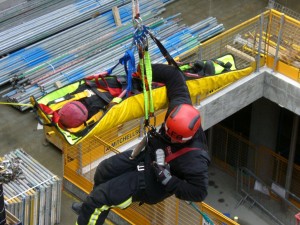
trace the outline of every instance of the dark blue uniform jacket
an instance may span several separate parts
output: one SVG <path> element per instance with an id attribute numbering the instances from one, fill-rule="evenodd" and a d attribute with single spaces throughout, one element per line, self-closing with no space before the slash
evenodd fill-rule
<path id="1" fill-rule="evenodd" d="M 208 167 L 210 163 L 210 159 L 208 154 L 207 143 L 202 127 L 197 132 L 195 136 L 189 141 L 183 144 L 177 143 L 171 143 L 169 139 L 165 135 L 164 125 L 157 134 L 153 133 L 148 135 L 148 143 L 147 150 L 143 152 L 145 158 L 146 168 L 145 173 L 146 189 L 136 194 L 136 200 L 150 204 L 154 204 L 174 194 L 178 198 L 183 200 L 199 202 L 204 200 L 207 195 L 208 179 Z M 180 104 L 192 104 L 184 76 L 176 67 L 163 64 L 152 65 L 153 77 L 153 81 L 164 83 L 167 89 L 168 105 L 167 117 L 174 107 Z M 199 150 L 194 150 L 186 153 L 176 158 L 169 163 L 172 177 L 166 186 L 164 186 L 158 182 L 157 182 L 152 163 L 155 159 L 154 151 L 159 148 L 165 150 L 165 152 L 175 152 L 183 148 L 196 148 Z"/>

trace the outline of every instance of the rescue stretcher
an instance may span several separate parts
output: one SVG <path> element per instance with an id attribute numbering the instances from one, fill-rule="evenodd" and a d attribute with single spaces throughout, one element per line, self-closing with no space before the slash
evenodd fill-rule
<path id="1" fill-rule="evenodd" d="M 73 145 L 80 143 L 90 136 L 99 134 L 106 130 L 120 125 L 133 119 L 142 118 L 145 114 L 143 93 L 139 88 L 139 80 L 135 78 L 132 81 L 136 91 L 132 93 L 129 97 L 125 95 L 120 98 L 118 98 L 123 89 L 122 85 L 125 76 L 116 76 L 93 76 L 89 78 L 83 79 L 58 89 L 38 99 L 31 97 L 31 102 L 36 110 L 39 120 L 43 126 L 47 128 L 47 132 L 51 132 L 55 137 L 64 138 L 63 142 Z M 210 74 L 199 71 L 195 71 L 196 66 L 196 62 L 179 65 L 181 70 L 186 74 L 186 81 L 192 100 L 197 96 L 207 94 L 219 89 L 253 72 L 253 68 L 249 67 L 237 70 L 233 54 L 227 54 L 216 59 L 199 61 L 197 63 L 203 64 Z M 58 111 L 66 103 L 73 100 L 86 100 L 92 97 L 100 99 L 103 105 L 94 115 L 91 115 L 86 123 L 76 129 L 65 129 L 52 119 L 54 118 L 53 112 Z M 167 107 L 167 99 L 165 87 L 160 84 L 152 83 L 152 90 L 154 110 L 156 111 Z M 95 87 L 100 94 L 95 94 Z"/>

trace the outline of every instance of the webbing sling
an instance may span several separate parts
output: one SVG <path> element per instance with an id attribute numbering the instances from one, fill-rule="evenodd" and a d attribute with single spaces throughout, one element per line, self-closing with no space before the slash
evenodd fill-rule
<path id="1" fill-rule="evenodd" d="M 145 68 L 147 81 L 148 83 L 149 96 L 150 100 L 149 104 L 150 110 L 149 110 L 152 115 L 151 116 L 153 115 L 154 111 L 153 99 L 152 90 L 152 68 L 151 64 L 150 55 L 147 48 L 146 52 L 145 50 L 144 60 Z"/>
<path id="2" fill-rule="evenodd" d="M 91 90 L 86 89 L 86 90 L 83 91 L 75 94 L 65 96 L 52 101 L 48 102 L 48 106 L 52 105 L 51 108 L 54 111 L 59 109 L 63 107 L 66 103 L 82 99 L 82 98 L 89 97 L 94 94 Z M 53 105 L 54 104 L 56 105 Z"/>
<path id="3" fill-rule="evenodd" d="M 174 153 L 170 153 L 166 152 L 166 156 L 165 160 L 167 164 L 168 163 L 173 160 L 180 156 L 185 154 L 191 151 L 198 150 L 202 150 L 199 148 L 184 148 L 182 149 L 181 149 L 178 151 Z"/>
<path id="4" fill-rule="evenodd" d="M 152 68 L 149 54 L 148 49 L 145 49 L 144 53 L 140 48 L 139 50 L 139 54 L 140 62 L 139 62 L 141 73 L 144 97 L 145 117 L 145 126 L 149 126 L 149 112 L 151 117 L 154 115 L 154 108 L 152 92 Z M 147 88 L 148 86 L 148 90 L 147 92 Z"/>
<path id="5" fill-rule="evenodd" d="M 120 88 L 113 88 L 108 85 L 108 83 L 105 78 L 106 75 L 99 74 L 97 75 L 90 76 L 85 78 L 87 85 L 91 86 L 90 82 L 89 81 L 93 79 L 97 86 L 97 88 L 108 91 L 111 95 L 115 97 L 119 96 L 122 91 Z M 102 85 L 99 80 L 99 78 L 103 83 Z"/>
<path id="6" fill-rule="evenodd" d="M 123 57 L 119 59 L 118 63 L 106 71 L 100 74 L 87 77 L 86 79 L 86 83 L 89 84 L 87 81 L 90 80 L 95 80 L 95 82 L 98 88 L 106 90 L 114 97 L 111 101 L 108 101 L 111 107 L 113 104 L 120 103 L 125 95 L 125 93 L 128 98 L 132 91 L 132 74 L 137 71 L 135 71 L 135 61 L 134 54 L 132 50 L 126 50 L 126 51 Z M 122 79 L 122 81 L 120 80 L 121 78 L 116 76 L 118 81 L 120 82 L 123 87 L 126 82 L 127 85 L 124 89 L 124 90 L 116 88 L 110 88 L 104 76 L 111 75 L 113 71 L 119 64 L 122 64 L 126 73 L 126 79 Z M 103 85 L 99 82 L 99 78 L 101 79 L 104 85 Z M 107 99 L 105 99 L 106 101 L 107 103 Z"/>
<path id="7" fill-rule="evenodd" d="M 134 54 L 132 50 L 128 50 L 124 53 L 126 54 L 119 60 L 122 65 L 124 65 L 124 69 L 126 73 L 127 79 L 127 84 L 126 93 L 127 97 L 128 97 L 132 89 L 132 75 L 135 71 L 135 61 Z"/>
<path id="8" fill-rule="evenodd" d="M 149 117 L 148 100 L 148 94 L 146 88 L 146 84 L 144 70 L 145 72 L 144 65 L 144 59 L 142 55 L 143 54 L 141 50 L 139 50 L 139 56 L 140 60 L 139 61 L 141 76 L 143 89 L 144 101 L 145 118 L 145 121 L 148 121 Z"/>
<path id="9" fill-rule="evenodd" d="M 159 49 L 162 54 L 167 61 L 170 66 L 171 64 L 175 66 L 179 71 L 181 71 L 179 67 L 178 66 L 178 65 L 173 58 L 169 53 L 167 50 L 155 36 L 150 32 L 148 32 L 148 33 L 153 41 L 155 42 Z"/>
<path id="10" fill-rule="evenodd" d="M 75 133 L 81 132 L 98 121 L 99 121 L 104 114 L 104 111 L 103 110 L 99 110 L 99 112 L 98 112 L 88 119 L 85 123 L 80 125 L 80 126 L 73 128 L 62 128 L 65 130 L 69 131 L 69 132 L 74 134 Z"/>

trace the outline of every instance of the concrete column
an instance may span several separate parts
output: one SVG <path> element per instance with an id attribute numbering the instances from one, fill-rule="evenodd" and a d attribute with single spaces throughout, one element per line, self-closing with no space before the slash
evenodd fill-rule
<path id="1" fill-rule="evenodd" d="M 276 148 L 278 124 L 280 109 L 278 105 L 264 98 L 262 98 L 253 103 L 251 119 L 250 131 L 250 135 L 249 140 L 256 145 L 265 146 L 270 149 L 274 149 Z M 265 159 L 266 155 L 260 155 L 263 154 L 259 151 L 254 151 L 251 149 L 248 153 L 248 168 L 259 175 L 260 178 L 264 180 L 269 178 L 272 164 L 264 163 L 257 163 L 262 159 L 266 160 L 270 160 L 272 159 Z"/>
<path id="2" fill-rule="evenodd" d="M 253 103 L 251 120 L 250 135 L 250 141 L 257 145 L 262 145 L 267 147 L 271 149 L 276 149 L 278 123 L 280 108 L 278 105 L 264 98 L 262 98 Z"/>
<path id="3" fill-rule="evenodd" d="M 293 124 L 291 140 L 290 148 L 289 152 L 289 156 L 287 172 L 286 178 L 285 189 L 288 191 L 290 191 L 291 182 L 293 169 L 295 154 L 297 140 L 298 132 L 299 120 L 299 116 L 295 114 L 294 115 Z"/>

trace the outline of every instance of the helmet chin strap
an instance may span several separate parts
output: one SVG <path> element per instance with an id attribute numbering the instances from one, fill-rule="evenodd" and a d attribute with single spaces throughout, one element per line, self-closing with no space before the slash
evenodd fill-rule
<path id="1" fill-rule="evenodd" d="M 164 124 L 165 124 L 164 122 L 161 126 L 160 130 L 158 131 L 160 132 L 156 132 L 157 136 L 158 136 L 162 139 L 167 143 L 169 144 L 180 143 L 178 142 L 172 142 L 172 140 L 166 133 Z"/>

